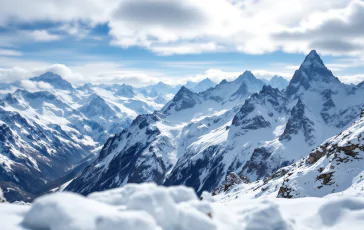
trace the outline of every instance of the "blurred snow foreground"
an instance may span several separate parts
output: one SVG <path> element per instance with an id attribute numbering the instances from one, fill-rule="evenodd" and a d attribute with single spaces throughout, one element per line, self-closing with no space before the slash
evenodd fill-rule
<path id="1" fill-rule="evenodd" d="M 158 230 L 212 230 L 216 229 L 223 230 L 235 229 L 244 230 L 284 230 L 307 229 L 363 229 L 364 223 L 364 198 L 344 196 L 332 196 L 321 198 L 280 199 L 253 199 L 249 200 L 238 198 L 227 202 L 217 201 L 207 193 L 203 194 L 203 200 L 199 199 L 192 189 L 183 186 L 173 187 L 163 187 L 152 184 L 129 184 L 124 187 L 102 192 L 94 193 L 86 197 L 77 194 L 62 192 L 43 196 L 35 200 L 32 205 L 0 204 L 0 229 L 7 230 L 29 229 L 34 230 Z"/>

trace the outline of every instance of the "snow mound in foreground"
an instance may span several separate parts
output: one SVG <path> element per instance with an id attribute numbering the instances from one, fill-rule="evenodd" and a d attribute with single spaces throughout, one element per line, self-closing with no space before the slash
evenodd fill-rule
<path id="1" fill-rule="evenodd" d="M 29 206 L 20 205 L 0 204 L 0 223 L 5 223 L 6 230 L 38 230 L 42 229 L 53 230 L 118 230 L 122 229 L 135 230 L 188 230 L 192 229 L 205 230 L 290 230 L 313 229 L 317 230 L 332 229 L 361 229 L 364 223 L 364 198 L 343 196 L 334 196 L 323 198 L 277 199 L 264 200 L 260 199 L 249 200 L 237 199 L 225 203 L 202 201 L 197 197 L 192 189 L 183 186 L 173 187 L 164 187 L 153 184 L 129 184 L 121 188 L 91 194 L 87 197 L 67 192 L 61 192 L 43 196 L 39 198 Z"/>
<path id="2" fill-rule="evenodd" d="M 105 230 L 134 229 L 138 230 L 187 229 L 217 229 L 213 221 L 209 216 L 212 210 L 209 203 L 200 202 L 198 198 L 192 189 L 180 186 L 171 188 L 159 187 L 154 184 L 129 184 L 124 187 L 107 191 L 90 194 L 88 198 L 76 194 L 65 192 L 48 195 L 39 198 L 32 204 L 31 208 L 24 218 L 22 225 L 27 228 L 31 229 L 68 230 Z M 194 204 L 198 201 L 198 205 Z"/>

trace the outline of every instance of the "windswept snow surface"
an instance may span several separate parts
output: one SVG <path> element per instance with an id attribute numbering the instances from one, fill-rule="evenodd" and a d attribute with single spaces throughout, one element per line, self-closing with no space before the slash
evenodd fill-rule
<path id="1" fill-rule="evenodd" d="M 118 230 L 122 229 L 131 230 L 188 230 L 193 229 L 204 230 L 305 230 L 362 229 L 364 222 L 364 198 L 347 196 L 318 198 L 284 199 L 236 199 L 228 201 L 224 200 L 214 201 L 210 199 L 206 200 L 199 200 L 193 190 L 184 186 L 172 187 L 164 187 L 153 184 L 129 184 L 121 188 L 91 194 L 87 197 L 67 192 L 61 192 L 43 196 L 35 200 L 33 204 L 28 205 L 0 204 L 0 221 L 2 229 L 11 230 L 38 230 L 42 229 L 53 230 Z"/>

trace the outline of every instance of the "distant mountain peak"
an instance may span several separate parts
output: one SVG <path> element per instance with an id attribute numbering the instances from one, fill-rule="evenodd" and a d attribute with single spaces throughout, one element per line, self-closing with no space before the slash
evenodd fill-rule
<path id="1" fill-rule="evenodd" d="M 202 82 L 213 82 L 210 78 L 206 78 L 201 81 Z"/>
<path id="2" fill-rule="evenodd" d="M 275 75 L 266 83 L 268 84 L 274 88 L 277 88 L 281 90 L 285 89 L 288 85 L 289 83 L 286 79 L 281 76 Z"/>
<path id="3" fill-rule="evenodd" d="M 128 97 L 126 98 L 131 98 L 135 96 L 135 93 L 132 86 L 125 84 L 121 84 L 123 85 L 119 85 L 117 91 L 116 90 L 115 95 L 119 96 Z"/>
<path id="4" fill-rule="evenodd" d="M 245 72 L 239 76 L 237 80 L 242 80 L 246 79 L 251 80 L 255 80 L 257 79 L 251 71 L 247 70 Z"/>
<path id="5" fill-rule="evenodd" d="M 57 89 L 67 90 L 71 90 L 73 89 L 72 84 L 65 80 L 59 75 L 52 72 L 47 72 L 39 76 L 31 78 L 30 80 L 33 81 L 40 82 L 44 82 L 48 83 Z"/>
<path id="6" fill-rule="evenodd" d="M 202 92 L 208 90 L 210 88 L 212 88 L 216 86 L 216 83 L 215 83 L 211 80 L 208 78 L 206 78 L 201 81 L 197 83 L 193 89 L 194 92 Z"/>
<path id="7" fill-rule="evenodd" d="M 89 117 L 98 116 L 107 117 L 112 116 L 114 115 L 114 111 L 111 108 L 102 97 L 95 93 L 93 93 L 88 97 L 89 101 L 90 102 L 88 102 L 82 106 L 81 106 L 79 110 L 84 114 Z"/>
<path id="8" fill-rule="evenodd" d="M 155 85 L 160 86 L 170 86 L 165 83 L 161 81 L 160 81 Z"/>
<path id="9" fill-rule="evenodd" d="M 194 107 L 194 105 L 200 102 L 198 98 L 198 94 L 193 92 L 184 86 L 183 85 L 180 89 L 170 102 L 165 105 L 162 109 L 162 113 L 166 114 L 170 114 L 173 109 L 176 111 L 184 110 L 185 109 Z"/>

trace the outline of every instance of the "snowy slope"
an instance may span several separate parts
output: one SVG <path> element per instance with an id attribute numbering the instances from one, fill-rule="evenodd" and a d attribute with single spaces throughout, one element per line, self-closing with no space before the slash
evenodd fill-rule
<path id="1" fill-rule="evenodd" d="M 242 199 L 214 201 L 210 199 L 199 200 L 193 190 L 184 186 L 172 187 L 163 187 L 152 184 L 130 184 L 125 187 L 92 194 L 86 197 L 71 193 L 62 192 L 40 197 L 31 205 L 0 204 L 0 220 L 4 229 L 11 230 L 38 229 L 61 230 L 115 230 L 122 229 L 145 230 L 188 230 L 192 229 L 205 230 L 250 230 L 254 229 L 265 230 L 319 230 L 348 229 L 357 230 L 362 229 L 364 222 L 364 198 L 347 196 L 339 197 L 291 199 L 260 199 L 250 200 Z"/>
<path id="2" fill-rule="evenodd" d="M 341 196 L 345 195 L 356 196 L 363 196 L 364 188 L 363 178 L 364 174 L 363 160 L 364 158 L 364 141 L 363 137 L 364 133 L 364 111 L 359 119 L 354 122 L 350 127 L 325 141 L 305 157 L 290 165 L 282 168 L 277 171 L 270 177 L 251 183 L 242 183 L 240 180 L 235 183 L 228 183 L 230 188 L 219 188 L 215 190 L 218 199 L 229 200 L 239 197 L 249 198 L 266 197 L 292 198 L 307 197 Z"/>

